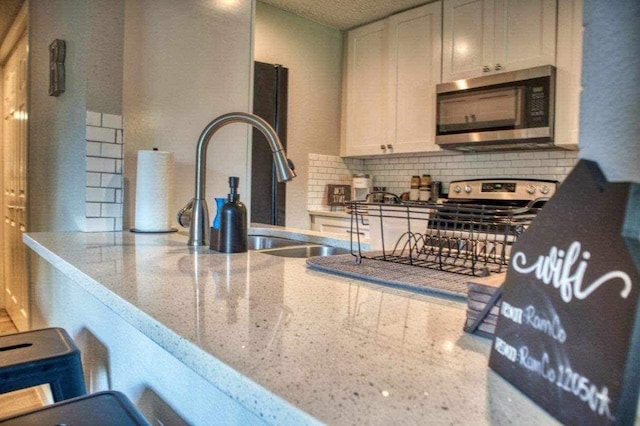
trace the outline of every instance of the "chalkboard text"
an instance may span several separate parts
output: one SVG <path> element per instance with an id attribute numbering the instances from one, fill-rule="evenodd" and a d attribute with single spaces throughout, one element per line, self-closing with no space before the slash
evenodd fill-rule
<path id="1" fill-rule="evenodd" d="M 632 285 L 630 277 L 624 271 L 612 271 L 605 274 L 590 284 L 583 286 L 583 280 L 591 255 L 589 251 L 582 251 L 580 242 L 574 241 L 566 251 L 552 246 L 547 256 L 539 256 L 535 262 L 528 264 L 526 254 L 522 252 L 514 253 L 512 265 L 515 271 L 524 275 L 534 273 L 536 278 L 547 285 L 552 284 L 560 293 L 562 300 L 566 303 L 570 303 L 574 297 L 582 301 L 606 282 L 617 279 L 622 280 L 623 288 L 620 294 L 621 298 L 627 298 L 631 290 Z"/>

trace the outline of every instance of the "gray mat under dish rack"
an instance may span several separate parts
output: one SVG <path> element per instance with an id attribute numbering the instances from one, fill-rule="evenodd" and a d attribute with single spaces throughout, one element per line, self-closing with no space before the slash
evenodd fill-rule
<path id="1" fill-rule="evenodd" d="M 360 264 L 356 263 L 356 257 L 350 254 L 308 258 L 306 262 L 309 267 L 317 270 L 370 281 L 380 284 L 421 293 L 433 293 L 467 299 L 467 284 L 470 276 L 447 272 L 421 268 L 399 263 L 391 263 L 384 261 L 363 258 Z"/>

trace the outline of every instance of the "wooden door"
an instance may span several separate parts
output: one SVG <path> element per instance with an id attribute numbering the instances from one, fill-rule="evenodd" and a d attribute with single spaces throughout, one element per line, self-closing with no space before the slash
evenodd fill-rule
<path id="1" fill-rule="evenodd" d="M 26 159 L 28 114 L 27 107 L 27 39 L 26 34 L 18 41 L 4 67 L 3 90 L 3 192 L 4 227 L 3 232 L 3 255 L 5 298 L 6 308 L 19 331 L 28 330 L 28 287 L 27 250 L 22 241 L 22 235 L 26 229 Z"/>

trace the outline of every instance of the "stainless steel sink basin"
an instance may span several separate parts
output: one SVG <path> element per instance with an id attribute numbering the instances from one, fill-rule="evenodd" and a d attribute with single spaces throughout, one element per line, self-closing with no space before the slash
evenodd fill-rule
<path id="1" fill-rule="evenodd" d="M 326 246 L 308 245 L 306 246 L 294 246 L 262 251 L 262 253 L 281 257 L 300 258 L 305 258 L 317 256 L 327 256 L 350 253 L 349 251 L 341 248 Z"/>
<path id="2" fill-rule="evenodd" d="M 302 241 L 297 241 L 279 237 L 256 235 L 248 235 L 248 249 L 258 251 L 262 253 L 280 257 L 305 258 L 316 256 L 326 256 L 349 253 L 349 251 L 344 249 L 328 246 L 315 244 Z"/>
<path id="3" fill-rule="evenodd" d="M 295 246 L 304 246 L 308 243 L 288 239 L 279 237 L 256 235 L 248 235 L 248 250 L 262 250 L 278 248 L 282 247 Z"/>

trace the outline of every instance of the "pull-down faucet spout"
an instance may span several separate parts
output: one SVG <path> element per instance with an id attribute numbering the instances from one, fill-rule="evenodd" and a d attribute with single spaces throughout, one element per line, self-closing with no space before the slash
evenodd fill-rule
<path id="1" fill-rule="evenodd" d="M 285 152 L 275 131 L 266 121 L 256 115 L 240 112 L 235 112 L 222 115 L 210 122 L 204 129 L 198 140 L 196 155 L 195 197 L 177 213 L 177 221 L 181 226 L 190 228 L 188 246 L 208 246 L 209 215 L 206 200 L 206 155 L 209 142 L 214 134 L 225 125 L 237 122 L 247 123 L 258 129 L 265 137 L 270 146 L 276 171 L 276 175 L 279 182 L 287 182 L 296 176 L 295 172 L 289 167 Z"/>

